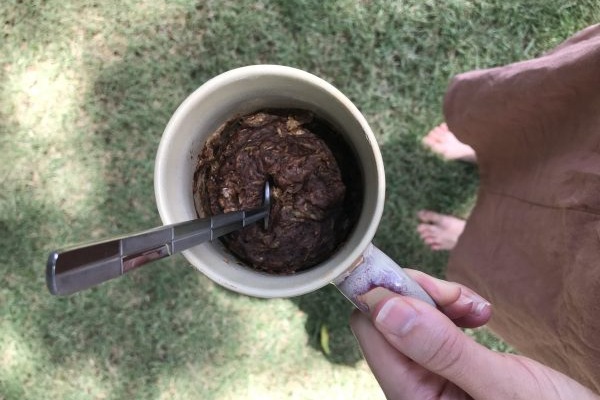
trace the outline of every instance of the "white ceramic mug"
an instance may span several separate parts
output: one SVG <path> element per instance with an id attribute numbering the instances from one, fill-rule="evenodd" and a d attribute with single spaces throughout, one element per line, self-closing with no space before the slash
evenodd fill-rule
<path id="1" fill-rule="evenodd" d="M 342 246 L 325 261 L 309 269 L 290 275 L 276 275 L 263 273 L 247 267 L 224 248 L 220 241 L 204 243 L 183 252 L 187 260 L 205 275 L 223 287 L 243 294 L 265 298 L 298 296 L 318 289 L 332 282 L 359 308 L 366 311 L 366 306 L 360 299 L 361 295 L 376 286 L 384 287 L 400 294 L 414 296 L 434 304 L 422 288 L 408 277 L 392 260 L 371 244 L 383 212 L 385 188 L 385 178 L 382 157 L 375 138 L 365 118 L 349 99 L 329 83 L 305 71 L 279 65 L 254 65 L 228 71 L 208 81 L 195 91 L 179 106 L 166 127 L 157 152 L 154 181 L 157 207 L 164 224 L 171 224 L 196 218 L 193 196 L 193 178 L 199 154 L 206 139 L 224 123 L 232 118 L 267 108 L 299 108 L 309 110 L 327 121 L 343 136 L 355 153 L 362 172 L 363 196 L 362 209 L 354 228 Z"/>

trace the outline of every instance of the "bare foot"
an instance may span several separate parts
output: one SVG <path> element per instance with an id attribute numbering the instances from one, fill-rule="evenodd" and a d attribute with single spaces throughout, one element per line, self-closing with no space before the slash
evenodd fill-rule
<path id="1" fill-rule="evenodd" d="M 476 163 L 476 155 L 473 148 L 459 141 L 451 131 L 450 132 L 445 122 L 434 128 L 422 139 L 422 143 L 432 151 L 447 160 L 458 160 L 472 163 Z"/>
<path id="2" fill-rule="evenodd" d="M 417 215 L 421 223 L 418 225 L 417 230 L 423 242 L 433 250 L 450 250 L 454 248 L 465 227 L 466 221 L 452 216 L 441 214 L 426 210 L 421 210 Z"/>

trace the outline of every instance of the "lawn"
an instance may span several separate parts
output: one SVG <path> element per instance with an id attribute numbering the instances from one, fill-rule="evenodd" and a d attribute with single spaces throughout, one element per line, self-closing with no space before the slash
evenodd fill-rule
<path id="1" fill-rule="evenodd" d="M 598 0 L 467 1 L 317 0 L 28 1 L 5 0 L 0 3 L 0 160 L 0 399 L 366 399 L 384 397 L 360 354 L 347 323 L 352 308 L 332 286 L 294 299 L 261 300 L 237 295 L 218 287 L 188 265 L 182 255 L 160 261 L 88 291 L 64 298 L 51 297 L 45 288 L 44 271 L 48 251 L 70 244 L 160 225 L 153 194 L 154 156 L 164 127 L 181 100 L 206 80 L 233 67 L 261 63 L 283 64 L 307 70 L 331 82 L 355 102 L 372 127 L 381 145 L 388 183 L 385 213 L 375 242 L 399 262 L 442 276 L 448 254 L 428 252 L 415 235 L 415 212 L 424 207 L 465 216 L 474 202 L 477 185 L 477 169 L 464 164 L 444 162 L 421 148 L 420 139 L 432 127 L 442 121 L 441 102 L 449 79 L 458 72 L 500 65 L 542 54 L 576 31 L 600 19 Z M 485 330 L 470 332 L 483 344 L 503 352 L 507 347 Z M 321 348 L 322 331 L 329 332 L 329 352 Z"/>

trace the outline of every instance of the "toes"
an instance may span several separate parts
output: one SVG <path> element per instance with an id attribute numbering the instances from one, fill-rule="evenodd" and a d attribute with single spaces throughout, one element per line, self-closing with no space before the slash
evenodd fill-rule
<path id="1" fill-rule="evenodd" d="M 420 238 L 423 242 L 424 243 L 429 245 L 435 243 L 439 242 L 439 238 L 435 235 L 430 234 L 428 235 L 420 235 Z"/>
<path id="2" fill-rule="evenodd" d="M 417 215 L 420 221 L 425 223 L 434 224 L 438 223 L 441 219 L 442 215 L 432 211 L 426 210 L 422 210 L 417 213 Z"/>
<path id="3" fill-rule="evenodd" d="M 440 246 L 440 230 L 437 226 L 429 224 L 420 224 L 417 228 L 418 233 L 420 238 L 424 244 L 428 246 L 433 250 L 434 250 Z"/>
<path id="4" fill-rule="evenodd" d="M 441 244 L 437 243 L 430 245 L 431 250 L 435 251 L 439 251 L 444 250 L 444 248 Z"/>
<path id="5" fill-rule="evenodd" d="M 439 236 L 440 234 L 440 230 L 434 226 L 428 225 L 429 226 L 425 226 L 419 230 L 418 231 L 419 234 L 422 239 Z"/>
<path id="6" fill-rule="evenodd" d="M 437 238 L 430 236 L 431 237 L 427 237 L 423 240 L 425 244 L 430 245 L 439 244 Z"/>
<path id="7" fill-rule="evenodd" d="M 435 137 L 431 134 L 433 133 L 431 131 L 427 136 L 423 137 L 422 142 L 423 145 L 427 147 L 431 147 L 436 145 L 437 141 Z"/>
<path id="8" fill-rule="evenodd" d="M 430 131 L 429 134 L 438 139 L 442 140 L 448 137 L 450 133 L 450 132 L 447 127 L 446 124 L 441 124 Z"/>
<path id="9" fill-rule="evenodd" d="M 477 159 L 473 148 L 461 142 L 448 128 L 447 123 L 443 123 L 430 130 L 422 140 L 422 144 L 434 153 L 449 161 L 452 160 L 460 160 L 468 162 L 475 163 Z"/>
<path id="10" fill-rule="evenodd" d="M 417 214 L 418 219 L 422 222 L 417 225 L 418 235 L 425 245 L 429 246 L 431 250 L 435 251 L 444 250 L 449 250 L 453 248 L 464 227 L 464 221 L 454 217 L 427 210 L 420 210 Z"/>
<path id="11" fill-rule="evenodd" d="M 434 141 L 439 141 L 440 137 L 443 135 L 443 131 L 438 127 L 436 127 L 429 132 L 426 137 Z"/>
<path id="12" fill-rule="evenodd" d="M 447 136 L 448 130 L 446 124 L 442 124 L 437 126 L 430 131 L 423 137 L 422 142 L 424 144 L 431 147 L 436 145 L 444 141 Z"/>
<path id="13" fill-rule="evenodd" d="M 419 224 L 417 227 L 417 232 L 421 234 L 424 234 L 430 232 L 431 230 L 432 225 L 430 224 Z"/>
<path id="14" fill-rule="evenodd" d="M 445 122 L 443 123 L 442 123 L 432 129 L 431 132 L 435 131 L 436 132 L 440 133 L 444 134 L 443 133 L 448 131 L 448 128 Z"/>

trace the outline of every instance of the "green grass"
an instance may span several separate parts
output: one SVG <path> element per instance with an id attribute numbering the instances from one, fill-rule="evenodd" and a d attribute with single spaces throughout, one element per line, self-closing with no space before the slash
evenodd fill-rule
<path id="1" fill-rule="evenodd" d="M 351 308 L 332 286 L 295 299 L 261 300 L 240 296 L 221 289 L 188 266 L 182 256 L 152 264 L 121 279 L 67 298 L 50 297 L 44 285 L 44 270 L 47 251 L 72 243 L 159 225 L 160 221 L 154 204 L 152 182 L 154 156 L 162 131 L 173 111 L 186 95 L 211 77 L 230 68 L 255 63 L 279 63 L 305 69 L 333 83 L 362 110 L 381 143 L 388 182 L 385 216 L 374 241 L 398 261 L 441 276 L 447 255 L 428 253 L 415 236 L 415 211 L 424 207 L 465 215 L 474 200 L 477 183 L 476 169 L 459 163 L 448 164 L 425 152 L 418 142 L 430 127 L 442 121 L 441 101 L 450 77 L 465 70 L 495 66 L 541 54 L 583 27 L 600 19 L 596 0 L 466 1 L 316 0 L 230 1 L 4 1 L 0 5 L 0 184 L 0 399 L 242 399 L 379 398 L 383 397 L 363 360 L 346 323 Z M 487 346 L 503 351 L 507 347 L 483 330 L 473 335 Z M 329 331 L 331 354 L 323 354 L 318 336 L 323 325 Z"/>

